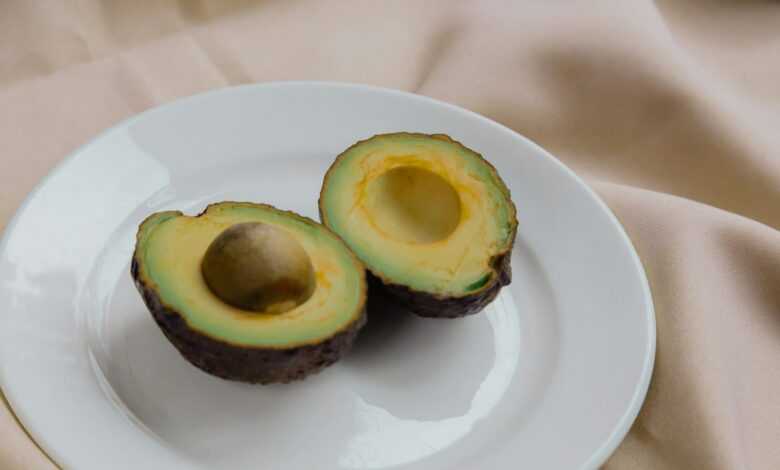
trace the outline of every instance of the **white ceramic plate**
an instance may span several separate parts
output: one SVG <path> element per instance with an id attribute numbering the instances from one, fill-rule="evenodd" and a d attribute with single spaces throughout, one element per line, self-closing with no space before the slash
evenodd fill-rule
<path id="1" fill-rule="evenodd" d="M 5 232 L 0 260 L 1 384 L 15 412 L 42 448 L 66 469 L 213 468 L 244 469 L 561 469 L 596 468 L 616 448 L 638 413 L 651 377 L 655 344 L 654 310 L 643 268 L 627 236 L 611 212 L 577 176 L 535 144 L 488 119 L 453 106 L 411 94 L 356 85 L 302 82 L 256 85 L 225 89 L 181 100 L 137 116 L 104 133 L 62 163 L 27 200 Z M 405 316 L 371 321 L 348 358 L 317 375 L 295 384 L 261 387 L 228 382 L 207 375 L 183 360 L 159 331 L 133 287 L 128 272 L 137 224 L 151 212 L 172 208 L 197 213 L 209 202 L 223 200 L 263 201 L 313 217 L 322 176 L 336 155 L 355 141 L 378 133 L 403 130 L 450 134 L 494 163 L 511 190 L 521 222 L 513 259 L 514 281 L 484 313 L 460 320 L 425 320 Z"/>

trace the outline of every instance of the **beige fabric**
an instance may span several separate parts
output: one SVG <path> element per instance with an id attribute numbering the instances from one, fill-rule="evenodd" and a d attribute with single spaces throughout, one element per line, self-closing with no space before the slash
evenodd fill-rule
<path id="1" fill-rule="evenodd" d="M 646 267 L 656 301 L 659 351 L 649 397 L 628 438 L 605 467 L 610 470 L 653 469 L 777 470 L 780 466 L 780 176 L 780 2 L 663 0 L 587 1 L 193 1 L 3 0 L 0 5 L 0 224 L 4 225 L 31 187 L 64 156 L 107 126 L 154 105 L 216 87 L 248 82 L 290 79 L 324 79 L 362 82 L 414 91 L 459 104 L 505 124 L 541 144 L 589 180 L 623 221 Z M 5 408 L 0 408 L 0 469 L 51 468 Z"/>

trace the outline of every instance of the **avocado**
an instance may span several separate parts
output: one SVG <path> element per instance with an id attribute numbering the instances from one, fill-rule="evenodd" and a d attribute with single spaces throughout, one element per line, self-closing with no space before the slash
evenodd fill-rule
<path id="1" fill-rule="evenodd" d="M 136 286 L 154 319 L 168 339 L 188 361 L 207 372 L 225 379 L 264 384 L 290 381 L 302 378 L 336 362 L 349 350 L 359 330 L 364 325 L 367 284 L 364 267 L 338 236 L 317 222 L 288 211 L 279 210 L 269 205 L 239 202 L 223 202 L 210 205 L 198 216 L 187 216 L 178 211 L 159 212 L 147 217 L 139 227 L 131 270 Z"/>
<path id="2" fill-rule="evenodd" d="M 493 166 L 479 154 L 443 134 L 392 133 L 378 135 L 354 144 L 337 157 L 325 175 L 319 201 L 320 218 L 325 225 L 341 237 L 368 269 L 370 295 L 381 292 L 412 312 L 424 317 L 455 318 L 479 312 L 495 298 L 501 288 L 511 282 L 511 255 L 517 228 L 516 210 L 508 189 Z"/>

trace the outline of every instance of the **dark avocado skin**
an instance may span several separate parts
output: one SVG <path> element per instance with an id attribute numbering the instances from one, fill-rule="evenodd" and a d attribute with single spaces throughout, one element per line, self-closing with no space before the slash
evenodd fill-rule
<path id="1" fill-rule="evenodd" d="M 419 316 L 430 318 L 457 318 L 475 314 L 481 311 L 496 298 L 501 288 L 511 283 L 511 251 L 495 258 L 493 265 L 497 273 L 491 281 L 477 292 L 458 297 L 439 296 L 427 292 L 415 290 L 407 286 L 386 282 L 369 270 L 367 278 L 369 287 L 369 296 L 382 296 L 390 299 L 406 310 Z"/>
<path id="2" fill-rule="evenodd" d="M 140 273 L 137 253 L 134 253 L 131 264 L 131 274 L 135 285 L 153 318 L 168 339 L 186 360 L 206 372 L 224 379 L 256 384 L 287 383 L 305 378 L 336 362 L 349 352 L 357 335 L 366 322 L 365 296 L 361 310 L 352 322 L 339 331 L 317 343 L 281 348 L 248 347 L 218 340 L 191 328 L 177 311 L 164 303 L 154 289 L 146 283 Z M 288 211 L 291 215 L 315 224 L 313 220 Z M 264 204 L 254 204 L 259 206 L 274 207 Z M 206 214 L 207 209 L 197 216 Z"/>
<path id="3" fill-rule="evenodd" d="M 514 246 L 517 229 L 516 219 L 512 229 L 511 238 L 512 242 L 506 250 L 491 259 L 491 265 L 495 273 L 490 281 L 478 290 L 461 296 L 444 296 L 413 289 L 409 286 L 393 283 L 383 278 L 381 273 L 373 272 L 366 260 L 361 260 L 366 266 L 369 297 L 378 297 L 386 301 L 390 301 L 418 316 L 430 318 L 459 318 L 480 312 L 496 298 L 501 288 L 511 283 L 511 254 Z M 329 176 L 340 158 L 352 148 L 364 142 L 383 135 L 383 133 L 352 145 L 338 156 L 326 173 L 323 182 L 318 203 L 320 219 L 326 227 L 331 228 L 327 219 L 323 205 L 323 196 L 329 183 Z M 450 142 L 467 149 L 463 144 L 444 134 L 425 134 L 401 132 L 402 135 L 420 135 Z M 498 176 L 495 167 L 478 153 L 471 151 L 476 155 Z M 514 212 L 514 205 L 507 189 L 507 198 Z"/>

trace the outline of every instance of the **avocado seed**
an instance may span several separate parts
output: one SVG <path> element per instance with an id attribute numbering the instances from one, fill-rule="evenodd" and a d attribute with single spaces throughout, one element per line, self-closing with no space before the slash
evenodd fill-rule
<path id="1" fill-rule="evenodd" d="M 244 310 L 267 313 L 282 313 L 290 310 L 305 302 L 312 295 L 315 285 L 314 273 L 310 258 L 299 242 L 283 229 L 259 222 L 248 222 L 233 225 L 217 236 L 207 249 L 201 264 L 203 278 L 213 293 L 225 303 Z"/>

